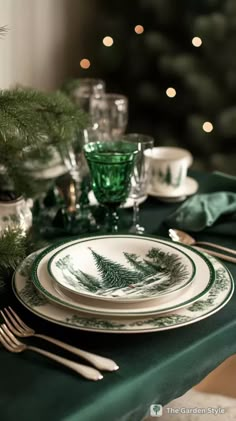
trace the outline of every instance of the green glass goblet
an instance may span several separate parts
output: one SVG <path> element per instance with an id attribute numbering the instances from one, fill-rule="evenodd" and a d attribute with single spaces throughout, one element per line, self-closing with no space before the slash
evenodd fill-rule
<path id="1" fill-rule="evenodd" d="M 86 144 L 84 147 L 85 156 L 88 162 L 91 174 L 93 190 L 96 198 L 100 204 L 106 207 L 108 211 L 107 231 L 112 232 L 118 232 L 118 222 L 119 218 L 117 212 L 118 207 L 124 202 L 128 195 L 130 187 L 130 181 L 133 169 L 135 156 L 137 152 L 137 148 L 135 144 L 127 142 L 117 141 L 112 141 L 110 142 L 95 142 Z"/>

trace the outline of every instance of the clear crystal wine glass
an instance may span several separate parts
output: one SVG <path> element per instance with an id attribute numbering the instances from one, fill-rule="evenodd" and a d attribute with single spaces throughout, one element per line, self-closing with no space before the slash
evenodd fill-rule
<path id="1" fill-rule="evenodd" d="M 78 78 L 80 79 L 76 79 L 76 86 L 71 90 L 70 95 L 71 98 L 73 102 L 80 106 L 81 109 L 89 114 L 90 112 L 90 99 L 93 95 L 100 96 L 104 94 L 105 92 L 105 83 L 104 81 L 100 79 L 90 78 Z"/>
<path id="2" fill-rule="evenodd" d="M 124 132 L 125 132 L 128 120 L 128 98 L 123 95 L 112 93 L 105 93 L 101 95 L 95 95 L 91 96 L 90 103 L 90 113 L 92 124 L 98 124 L 98 129 L 101 135 L 101 139 L 107 141 L 114 140 L 120 138 Z"/>
<path id="3" fill-rule="evenodd" d="M 83 153 L 78 153 L 78 144 L 81 142 L 77 142 L 77 149 L 72 148 L 64 153 L 64 161 L 72 176 L 75 183 L 75 194 L 77 206 L 79 206 L 79 200 L 84 201 L 88 203 L 89 181 L 89 170 Z M 76 104 L 85 112 L 90 116 L 90 100 L 93 95 L 100 96 L 105 93 L 105 83 L 103 80 L 94 78 L 79 78 L 72 81 L 72 83 L 66 88 L 72 101 Z M 97 141 L 101 139 L 101 135 L 98 129 L 98 124 L 91 124 L 91 120 L 87 126 L 87 128 L 79 133 L 80 140 L 84 144 L 93 141 Z"/>
<path id="4" fill-rule="evenodd" d="M 108 210 L 107 227 L 107 231 L 116 233 L 118 230 L 118 222 L 119 218 L 117 212 L 118 207 L 123 203 L 128 195 L 130 187 L 130 180 L 133 169 L 135 155 L 137 152 L 137 146 L 133 143 L 118 141 L 112 141 L 110 142 L 101 142 L 89 143 L 84 146 L 85 156 L 88 162 L 91 173 L 93 190 L 96 198 L 100 204 L 105 206 Z"/>
<path id="5" fill-rule="evenodd" d="M 136 234 L 144 234 L 145 228 L 140 225 L 139 218 L 139 200 L 146 196 L 150 179 L 150 160 L 146 158 L 145 154 L 153 148 L 154 144 L 154 140 L 151 136 L 143 134 L 135 133 L 130 133 L 123 136 L 122 140 L 126 141 L 131 142 L 136 145 L 137 151 L 138 151 L 135 160 L 133 172 L 131 179 L 131 186 L 129 194 L 129 198 L 133 199 L 133 218 L 132 225 L 129 231 Z"/>
<path id="6" fill-rule="evenodd" d="M 89 140 L 98 141 L 98 134 L 94 127 L 88 127 L 84 130 L 80 130 L 77 134 L 73 142 L 63 146 L 61 150 L 61 154 L 63 162 L 71 177 L 71 182 L 69 184 L 66 195 L 67 197 L 67 213 L 74 216 L 77 223 L 81 222 L 81 226 L 87 227 L 89 231 L 93 231 L 98 228 L 89 206 L 89 201 L 83 199 L 82 195 L 87 198 L 88 191 L 91 190 L 89 186 L 86 187 L 86 191 L 84 191 L 83 181 L 87 179 L 89 175 L 89 169 L 83 151 L 83 147 Z"/>

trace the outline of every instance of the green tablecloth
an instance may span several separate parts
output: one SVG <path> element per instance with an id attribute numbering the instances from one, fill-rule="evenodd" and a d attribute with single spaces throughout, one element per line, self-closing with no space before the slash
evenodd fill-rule
<path id="1" fill-rule="evenodd" d="M 1 306 L 12 303 L 22 317 L 39 332 L 47 333 L 85 349 L 113 358 L 120 365 L 120 371 L 113 373 L 105 373 L 103 381 L 97 382 L 89 382 L 39 355 L 29 352 L 15 355 L 1 349 L 0 354 L 0 421 L 7 421 L 81 421 L 114 421 L 118 420 L 139 421 L 147 414 L 152 403 L 165 404 L 182 394 L 196 384 L 225 359 L 236 352 L 236 299 L 235 294 L 226 307 L 216 314 L 195 324 L 177 329 L 149 334 L 125 335 L 99 334 L 72 330 L 54 325 L 38 318 L 23 308 L 10 293 L 0 296 Z M 167 228 L 163 223 L 164 219 L 177 208 L 178 204 L 164 204 L 151 197 L 141 206 L 141 218 L 149 234 L 167 236 Z M 206 231 L 197 235 L 198 240 L 211 240 L 234 248 L 236 233 L 226 236 Z M 200 182 L 201 191 L 206 191 L 214 176 L 207 174 L 194 174 Z M 228 263 L 226 264 L 236 280 L 236 265 Z M 30 338 L 30 343 L 41 344 L 36 338 Z M 49 349 L 56 349 L 50 347 L 44 344 Z M 127 210 L 127 214 L 132 214 Z"/>

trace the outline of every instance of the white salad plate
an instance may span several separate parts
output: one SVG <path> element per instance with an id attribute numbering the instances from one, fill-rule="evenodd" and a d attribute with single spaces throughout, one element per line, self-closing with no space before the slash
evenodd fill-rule
<path id="1" fill-rule="evenodd" d="M 197 191 L 199 186 L 198 182 L 194 179 L 190 177 L 186 177 L 185 183 L 183 185 L 181 191 L 178 188 L 178 194 L 174 193 L 171 195 L 165 195 L 165 193 L 159 192 L 150 186 L 148 190 L 148 194 L 151 196 L 155 197 L 164 202 L 171 203 L 180 202 L 184 200 L 189 196 L 194 195 Z"/>
<path id="2" fill-rule="evenodd" d="M 153 315 L 168 312 L 185 306 L 197 300 L 207 292 L 212 286 L 215 280 L 214 268 L 207 258 L 198 252 L 192 249 L 182 245 L 177 245 L 180 251 L 184 250 L 188 252 L 190 257 L 198 269 L 195 273 L 192 282 L 190 283 L 191 287 L 179 290 L 176 294 L 163 296 L 159 298 L 146 301 L 142 300 L 134 303 L 102 300 L 97 300 L 71 293 L 64 289 L 54 282 L 47 270 L 48 261 L 50 260 L 50 256 L 54 254 L 54 247 L 53 246 L 40 253 L 33 263 L 32 277 L 32 281 L 36 288 L 49 300 L 57 304 L 82 312 L 99 315 L 124 316 Z M 169 240 L 163 240 L 156 242 L 165 244 Z"/>
<path id="3" fill-rule="evenodd" d="M 60 249 L 56 246 L 52 254 L 50 247 L 37 258 L 33 267 L 33 279 L 37 282 L 45 276 L 46 270 L 44 263 L 48 261 L 48 271 L 53 279 L 63 288 L 80 296 L 103 300 L 125 302 L 136 302 L 144 300 L 151 300 L 178 291 L 191 283 L 196 271 L 196 266 L 193 259 L 187 254 L 185 249 L 180 249 L 174 246 L 172 242 L 161 242 L 154 238 L 128 235 L 108 235 L 83 239 L 67 245 Z"/>
<path id="4" fill-rule="evenodd" d="M 32 282 L 31 271 L 32 273 L 32 263 L 36 257 L 34 253 L 25 259 L 15 272 L 12 283 L 14 293 L 19 301 L 30 311 L 40 317 L 48 321 L 53 322 L 59 325 L 82 330 L 107 333 L 146 333 L 171 329 L 189 325 L 211 316 L 225 306 L 232 296 L 234 289 L 234 283 L 231 275 L 224 265 L 211 256 L 207 256 L 213 265 L 215 276 L 215 281 L 205 294 L 200 296 L 198 300 L 181 309 L 175 310 L 165 314 L 150 316 L 145 316 L 134 318 L 123 318 L 107 316 L 107 317 L 87 315 L 65 307 L 60 306 L 51 302 L 36 290 Z"/>

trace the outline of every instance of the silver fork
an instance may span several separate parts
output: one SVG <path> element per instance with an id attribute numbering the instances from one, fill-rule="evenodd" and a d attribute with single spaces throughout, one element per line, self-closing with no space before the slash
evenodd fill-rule
<path id="1" fill-rule="evenodd" d="M 10 331 L 6 325 L 2 324 L 0 327 L 0 341 L 7 350 L 11 352 L 18 353 L 22 352 L 26 350 L 30 350 L 45 356 L 69 368 L 84 377 L 90 380 L 101 380 L 103 377 L 101 373 L 97 370 L 89 366 L 83 365 L 67 359 L 60 356 L 36 347 L 24 344 L 18 340 L 16 338 Z"/>
<path id="2" fill-rule="evenodd" d="M 0 312 L 6 324 L 12 333 L 19 337 L 26 337 L 35 336 L 39 338 L 43 339 L 60 347 L 86 360 L 100 370 L 113 371 L 118 370 L 119 367 L 113 360 L 85 351 L 56 339 L 42 334 L 38 334 L 31 328 L 25 324 L 10 306 L 0 311 Z"/>

